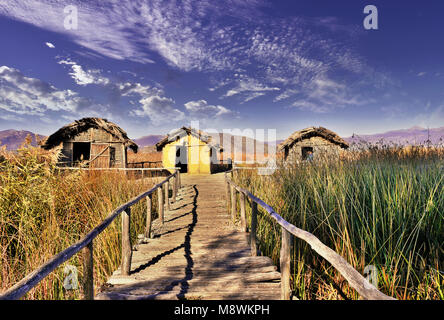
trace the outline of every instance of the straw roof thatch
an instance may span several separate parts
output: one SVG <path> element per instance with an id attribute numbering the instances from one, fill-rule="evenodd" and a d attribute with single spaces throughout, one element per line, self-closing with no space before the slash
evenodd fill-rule
<path id="1" fill-rule="evenodd" d="M 175 130 L 171 132 L 164 138 L 157 143 L 156 146 L 157 151 L 161 151 L 164 146 L 169 143 L 173 142 L 177 139 L 189 134 L 194 136 L 201 140 L 201 141 L 206 143 L 210 146 L 215 148 L 220 151 L 223 151 L 223 148 L 218 144 L 211 143 L 212 137 L 208 134 L 202 131 L 197 129 L 183 126 L 183 127 Z"/>
<path id="2" fill-rule="evenodd" d="M 127 133 L 117 125 L 105 119 L 101 118 L 82 118 L 84 119 L 77 120 L 59 129 L 58 131 L 51 135 L 43 142 L 42 147 L 47 150 L 51 149 L 57 146 L 64 141 L 69 140 L 73 138 L 77 135 L 91 128 L 97 129 L 101 129 L 109 133 L 117 139 L 127 147 L 131 148 L 136 153 L 138 149 L 138 145 L 128 138 Z"/>
<path id="3" fill-rule="evenodd" d="M 292 134 L 284 141 L 278 146 L 278 150 L 281 151 L 286 147 L 290 148 L 297 142 L 314 137 L 320 137 L 325 139 L 332 143 L 340 146 L 345 149 L 349 148 L 349 144 L 335 133 L 323 127 L 312 127 L 297 131 Z"/>

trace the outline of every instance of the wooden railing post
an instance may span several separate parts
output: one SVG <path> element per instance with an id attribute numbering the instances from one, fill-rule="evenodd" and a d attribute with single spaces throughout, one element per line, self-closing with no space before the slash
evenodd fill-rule
<path id="1" fill-rule="evenodd" d="M 229 214 L 230 210 L 230 184 L 227 177 L 227 174 L 225 174 L 226 190 L 226 205 L 227 211 Z"/>
<path id="2" fill-rule="evenodd" d="M 152 220 L 152 194 L 149 194 L 146 198 L 146 203 L 147 207 L 146 212 L 146 218 L 145 237 L 147 238 L 151 238 Z"/>
<path id="3" fill-rule="evenodd" d="M 292 236 L 285 228 L 281 227 L 282 234 L 280 256 L 280 261 L 281 283 L 281 300 L 290 300 L 291 291 L 290 284 L 290 266 L 291 244 L 291 240 Z"/>
<path id="4" fill-rule="evenodd" d="M 130 224 L 131 208 L 129 207 L 124 211 L 122 213 L 122 254 L 121 275 L 130 275 L 132 252 L 130 234 Z"/>
<path id="5" fill-rule="evenodd" d="M 158 212 L 160 224 L 163 225 L 164 221 L 164 208 L 163 191 L 164 185 L 163 185 L 159 188 L 158 189 Z"/>
<path id="6" fill-rule="evenodd" d="M 164 184 L 165 200 L 166 210 L 170 211 L 169 193 L 169 181 L 168 181 Z"/>
<path id="7" fill-rule="evenodd" d="M 231 218 L 233 223 L 235 222 L 237 205 L 236 194 L 236 190 L 234 186 L 232 184 L 231 187 Z"/>
<path id="8" fill-rule="evenodd" d="M 93 264 L 93 240 L 91 240 L 88 245 L 83 248 L 83 288 L 84 300 L 94 300 L 94 287 Z"/>
<path id="9" fill-rule="evenodd" d="M 252 200 L 252 205 L 251 224 L 250 239 L 251 255 L 253 256 L 257 256 L 256 234 L 257 224 L 257 203 L 253 201 Z"/>
<path id="10" fill-rule="evenodd" d="M 177 192 L 177 183 L 178 179 L 177 170 L 175 172 L 174 181 L 172 187 L 173 191 L 172 200 L 174 202 L 176 202 Z"/>
<path id="11" fill-rule="evenodd" d="M 246 203 L 245 205 L 246 199 L 245 194 L 242 192 L 239 193 L 240 197 L 240 205 L 241 223 L 241 227 L 243 232 L 247 232 L 246 215 Z"/>

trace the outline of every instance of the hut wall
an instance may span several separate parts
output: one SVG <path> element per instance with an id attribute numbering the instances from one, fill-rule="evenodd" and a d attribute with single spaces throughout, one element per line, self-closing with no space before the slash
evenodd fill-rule
<path id="1" fill-rule="evenodd" d="M 290 162 L 299 161 L 303 161 L 302 154 L 302 149 L 305 147 L 309 147 L 313 148 L 313 153 L 314 159 L 321 159 L 324 157 L 339 157 L 341 147 L 321 137 L 311 137 L 313 138 L 303 140 L 296 143 L 289 149 L 288 154 L 286 160 Z"/>
<path id="2" fill-rule="evenodd" d="M 173 141 L 165 145 L 162 150 L 162 161 L 164 167 L 176 167 L 176 147 L 181 146 L 187 146 L 187 153 L 188 173 L 193 174 L 208 174 L 212 172 L 211 168 L 210 153 L 210 148 L 207 143 L 203 142 L 199 138 L 189 134 L 182 137 L 177 141 Z M 217 160 L 217 154 L 212 158 L 216 157 Z M 215 151 L 213 149 L 213 154 Z M 170 169 L 169 171 L 174 171 Z"/>
<path id="3" fill-rule="evenodd" d="M 73 162 L 73 144 L 77 142 L 87 142 L 91 143 L 90 155 L 90 159 L 92 159 L 104 149 L 109 146 L 115 149 L 111 152 L 109 148 L 95 160 L 91 163 L 91 167 L 102 168 L 115 167 L 117 168 L 126 166 L 124 153 L 125 149 L 120 141 L 109 133 L 104 130 L 91 128 L 86 131 L 80 133 L 71 139 L 63 142 L 60 159 L 61 162 Z M 114 152 L 115 161 L 111 162 L 110 159 L 110 154 Z"/>

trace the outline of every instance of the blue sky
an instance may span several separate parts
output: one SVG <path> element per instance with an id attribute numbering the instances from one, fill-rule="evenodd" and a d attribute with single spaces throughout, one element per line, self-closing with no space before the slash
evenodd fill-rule
<path id="1" fill-rule="evenodd" d="M 311 126 L 324 126 L 344 136 L 374 133 L 415 126 L 444 127 L 444 1 L 409 1 L 307 0 L 277 1 L 253 0 L 145 1 L 133 0 L 93 1 L 9 0 L 0 2 L 0 130 L 15 128 L 48 135 L 67 123 L 85 116 L 104 117 L 122 126 L 132 138 L 153 134 L 161 134 L 199 119 L 201 129 L 277 129 L 277 139 L 285 138 L 294 131 Z M 367 30 L 363 27 L 364 7 L 370 3 L 378 8 L 379 30 Z M 78 29 L 66 30 L 64 23 L 67 14 L 63 11 L 67 5 L 75 5 L 78 11 Z"/>

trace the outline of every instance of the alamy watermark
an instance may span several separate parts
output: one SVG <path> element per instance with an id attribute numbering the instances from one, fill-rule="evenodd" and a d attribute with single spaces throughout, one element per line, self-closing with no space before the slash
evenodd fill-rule
<path id="1" fill-rule="evenodd" d="M 378 25 L 378 10 L 376 6 L 374 5 L 366 5 L 363 12 L 368 15 L 364 18 L 363 25 L 366 30 L 378 30 L 379 26 Z"/>
<path id="2" fill-rule="evenodd" d="M 66 265 L 64 269 L 64 275 L 65 277 L 63 282 L 63 286 L 65 290 L 75 290 L 79 288 L 78 275 L 78 271 L 76 267 L 72 265 Z"/>
<path id="3" fill-rule="evenodd" d="M 73 5 L 69 5 L 65 7 L 63 11 L 65 15 L 64 22 L 64 28 L 67 30 L 77 30 L 78 28 L 78 8 Z"/>
<path id="4" fill-rule="evenodd" d="M 199 121 L 192 121 L 189 128 L 192 134 L 199 136 L 203 134 L 207 134 L 211 135 L 211 144 L 206 146 L 196 146 L 190 145 L 187 139 L 188 133 L 181 129 L 172 130 L 168 135 L 168 141 L 176 143 L 178 149 L 170 148 L 167 156 L 171 163 L 176 163 L 196 165 L 207 162 L 207 164 L 220 164 L 222 160 L 225 163 L 231 162 L 231 164 L 240 163 L 250 164 L 259 163 L 266 166 L 257 171 L 262 175 L 270 175 L 276 170 L 276 129 L 244 129 L 234 128 L 218 130 L 212 128 L 208 128 L 201 131 Z M 193 147 L 206 148 L 206 151 L 210 153 L 210 157 L 202 157 L 201 149 L 189 152 L 181 152 L 179 147 Z M 223 159 L 221 159 L 218 153 L 218 147 L 222 148 Z M 203 140 L 207 137 L 202 136 Z"/>
<path id="5" fill-rule="evenodd" d="M 366 289 L 372 288 L 369 286 L 372 286 L 377 289 L 378 289 L 378 272 L 377 268 L 373 265 L 366 265 L 363 272 L 367 282 L 364 282 L 364 287 L 368 288 Z"/>

